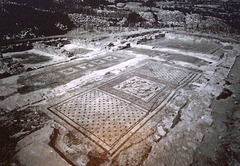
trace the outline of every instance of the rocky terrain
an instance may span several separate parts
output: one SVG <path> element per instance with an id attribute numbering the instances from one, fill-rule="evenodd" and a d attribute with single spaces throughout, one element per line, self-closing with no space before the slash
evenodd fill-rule
<path id="1" fill-rule="evenodd" d="M 239 34 L 239 11 L 240 7 L 239 2 L 232 1 L 228 2 L 216 1 L 217 2 L 199 1 L 189 1 L 185 2 L 171 1 L 166 2 L 162 1 L 154 1 L 152 0 L 148 2 L 140 1 L 136 2 L 118 1 L 109 2 L 104 0 L 100 1 L 94 1 L 86 0 L 82 1 L 72 0 L 51 0 L 37 1 L 23 0 L 19 1 L 13 0 L 3 0 L 0 2 L 1 8 L 0 14 L 1 24 L 0 35 L 1 41 L 13 40 L 63 34 L 77 26 L 81 28 L 91 30 L 106 31 L 110 30 L 115 32 L 124 29 L 121 27 L 154 27 L 158 28 L 167 27 L 183 27 L 187 30 L 189 30 L 219 33 L 232 33 Z"/>
<path id="2" fill-rule="evenodd" d="M 44 166 L 48 165 L 65 166 L 127 166 L 148 165 L 157 166 L 236 166 L 240 164 L 239 121 L 240 78 L 238 73 L 240 64 L 239 25 L 239 1 L 157 1 L 152 0 L 146 1 L 102 0 L 98 1 L 84 0 L 1 0 L 0 5 L 0 127 L 0 165 L 5 166 Z"/>

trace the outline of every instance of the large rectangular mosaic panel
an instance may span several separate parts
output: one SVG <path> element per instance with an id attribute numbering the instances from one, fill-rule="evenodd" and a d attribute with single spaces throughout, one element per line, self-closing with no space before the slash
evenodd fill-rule
<path id="1" fill-rule="evenodd" d="M 49 110 L 64 120 L 92 141 L 112 155 L 117 151 L 140 129 L 157 113 L 163 109 L 168 102 L 170 102 L 175 93 L 175 89 L 191 81 L 198 73 L 190 70 L 176 67 L 158 62 L 151 61 L 149 63 L 129 72 L 119 76 L 109 81 L 59 103 L 49 108 Z"/>

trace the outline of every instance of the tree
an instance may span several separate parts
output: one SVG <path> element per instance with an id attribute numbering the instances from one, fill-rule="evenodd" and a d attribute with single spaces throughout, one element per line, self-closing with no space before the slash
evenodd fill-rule
<path id="1" fill-rule="evenodd" d="M 109 4 L 109 2 L 105 0 L 85 0 L 84 2 L 90 6 L 96 8 L 100 7 L 101 5 L 105 6 Z"/>
<path id="2" fill-rule="evenodd" d="M 128 26 L 130 23 L 130 25 L 138 23 L 141 23 L 145 21 L 146 20 L 142 18 L 138 13 L 133 12 L 131 13 L 127 16 L 127 20 Z"/>
<path id="3" fill-rule="evenodd" d="M 142 6 L 146 6 L 152 8 L 152 7 L 156 7 L 156 4 L 154 0 L 148 0 L 144 2 L 143 1 Z"/>
<path id="4" fill-rule="evenodd" d="M 120 3 L 126 3 L 126 1 L 124 0 L 116 0 L 115 3 L 115 4 Z"/>

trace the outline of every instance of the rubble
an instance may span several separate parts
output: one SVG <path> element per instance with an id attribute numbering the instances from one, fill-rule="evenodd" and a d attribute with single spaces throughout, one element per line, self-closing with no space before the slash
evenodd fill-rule
<path id="1" fill-rule="evenodd" d="M 0 58 L 0 78 L 3 78 L 8 77 L 12 75 L 20 74 L 26 71 L 26 68 L 25 70 L 24 65 L 19 62 L 15 60 L 14 61 L 12 57 L 2 57 L 4 58 Z"/>
<path id="2" fill-rule="evenodd" d="M 16 156 L 19 160 L 18 162 L 22 165 L 34 165 L 45 166 L 47 160 L 47 163 L 53 166 L 68 166 L 72 165 L 68 163 L 63 159 L 59 155 L 55 150 L 48 145 L 44 143 L 40 142 L 35 142 L 21 149 L 16 155 Z"/>

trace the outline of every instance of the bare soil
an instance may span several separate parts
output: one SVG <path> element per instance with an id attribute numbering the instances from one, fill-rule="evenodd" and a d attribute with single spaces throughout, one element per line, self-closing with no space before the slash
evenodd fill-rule
<path id="1" fill-rule="evenodd" d="M 240 76 L 238 73 L 240 70 L 240 57 L 237 57 L 234 65 L 226 81 L 226 87 L 230 90 L 224 90 L 217 99 L 213 102 L 211 107 L 213 111 L 212 114 L 214 120 L 213 124 L 209 130 L 208 134 L 206 134 L 204 140 L 196 151 L 194 157 L 194 161 L 192 166 L 200 166 L 204 165 L 213 166 L 235 166 L 240 165 L 240 141 L 239 143 L 240 137 L 240 107 L 239 103 L 240 99 Z"/>

